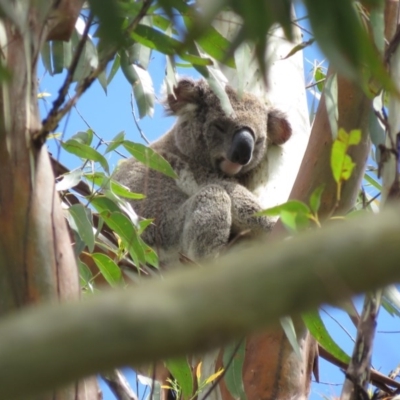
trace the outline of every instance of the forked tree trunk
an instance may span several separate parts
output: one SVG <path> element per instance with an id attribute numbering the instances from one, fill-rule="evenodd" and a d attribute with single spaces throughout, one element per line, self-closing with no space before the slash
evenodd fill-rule
<path id="1" fill-rule="evenodd" d="M 36 68 L 41 47 L 46 37 L 50 24 L 45 23 L 52 12 L 52 27 L 56 26 L 52 1 L 9 1 L 10 8 L 15 15 L 14 19 L 7 18 L 0 20 L 0 32 L 2 64 L 8 67 L 12 74 L 11 81 L 1 84 L 0 93 L 0 269 L 0 315 L 18 311 L 20 308 L 45 302 L 56 302 L 79 297 L 79 285 L 77 268 L 58 194 L 55 190 L 54 177 L 46 148 L 40 140 L 35 141 L 31 138 L 41 127 L 37 101 L 37 83 Z M 96 379 L 92 378 L 81 382 L 77 382 L 63 389 L 56 390 L 39 398 L 57 400 L 96 399 L 100 398 Z M 80 8 L 82 1 L 67 0 L 59 2 L 58 6 L 76 9 Z"/>

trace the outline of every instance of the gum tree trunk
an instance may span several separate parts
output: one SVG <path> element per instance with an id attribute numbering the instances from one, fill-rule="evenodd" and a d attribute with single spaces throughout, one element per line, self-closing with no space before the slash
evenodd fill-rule
<path id="1" fill-rule="evenodd" d="M 36 70 L 41 47 L 47 36 L 49 29 L 55 29 L 61 11 L 69 10 L 71 18 L 60 22 L 58 26 L 64 33 L 74 25 L 71 21 L 75 18 L 80 9 L 82 1 L 67 0 L 59 2 L 16 0 L 9 2 L 9 13 L 0 22 L 1 62 L 11 73 L 11 78 L 0 86 L 0 276 L 0 315 L 16 312 L 23 307 L 30 306 L 45 302 L 56 302 L 78 298 L 80 290 L 76 263 L 61 207 L 59 196 L 55 190 L 53 174 L 48 154 L 42 140 L 33 141 L 33 134 L 39 130 L 41 125 L 37 101 L 38 92 Z M 90 378 L 40 397 L 40 399 L 64 400 L 75 399 L 100 399 L 96 378 Z M 56 32 L 52 38 L 59 38 Z M 57 4 L 58 10 L 54 8 L 53 3 Z"/>

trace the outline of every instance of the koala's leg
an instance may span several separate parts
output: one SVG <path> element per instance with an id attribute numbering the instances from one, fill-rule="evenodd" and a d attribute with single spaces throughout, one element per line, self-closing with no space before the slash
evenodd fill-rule
<path id="1" fill-rule="evenodd" d="M 181 239 L 181 249 L 183 253 L 193 260 L 197 260 L 217 255 L 218 251 L 228 243 L 232 224 L 231 207 L 231 200 L 224 188 L 218 185 L 207 185 L 185 202 L 184 206 L 185 217 L 184 226 Z"/>

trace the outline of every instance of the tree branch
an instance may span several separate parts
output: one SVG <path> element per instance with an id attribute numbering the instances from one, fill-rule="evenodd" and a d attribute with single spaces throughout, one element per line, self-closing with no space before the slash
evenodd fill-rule
<path id="1" fill-rule="evenodd" d="M 247 249 L 239 253 L 234 252 L 216 261 L 207 268 L 185 269 L 172 273 L 162 281 L 148 281 L 137 287 L 108 292 L 89 298 L 86 302 L 44 306 L 30 309 L 4 317 L 0 324 L 0 398 L 14 399 L 40 392 L 86 375 L 124 365 L 139 364 L 190 352 L 206 350 L 265 326 L 277 323 L 279 317 L 296 314 L 324 303 L 337 303 L 352 294 L 374 289 L 400 280 L 400 271 L 398 267 L 400 234 L 399 208 L 385 211 L 378 216 L 373 215 L 334 224 L 326 228 L 299 236 L 291 240 Z"/>

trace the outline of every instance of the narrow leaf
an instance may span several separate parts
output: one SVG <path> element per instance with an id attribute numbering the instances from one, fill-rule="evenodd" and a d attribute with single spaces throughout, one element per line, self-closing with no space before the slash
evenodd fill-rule
<path id="1" fill-rule="evenodd" d="M 256 215 L 279 216 L 283 210 L 292 213 L 309 213 L 310 211 L 309 207 L 304 203 L 300 201 L 296 200 L 289 200 L 289 201 L 283 204 L 267 209 L 257 213 Z"/>
<path id="2" fill-rule="evenodd" d="M 116 286 L 122 282 L 122 274 L 120 269 L 116 263 L 108 256 L 102 253 L 92 253 L 92 257 L 103 276 L 111 286 Z"/>
<path id="3" fill-rule="evenodd" d="M 332 137 L 335 139 L 338 133 L 338 94 L 337 77 L 336 73 L 326 78 L 324 89 L 325 97 L 325 101 Z"/>
<path id="4" fill-rule="evenodd" d="M 292 318 L 290 317 L 284 317 L 280 318 L 280 323 L 283 330 L 297 357 L 298 357 L 300 361 L 302 360 L 302 356 L 301 352 L 300 347 L 297 340 L 297 336 L 293 322 Z"/>
<path id="5" fill-rule="evenodd" d="M 303 314 L 302 318 L 306 326 L 312 335 L 318 342 L 318 343 L 337 358 L 343 362 L 348 363 L 350 362 L 350 358 L 336 343 L 332 338 L 328 332 L 318 312 L 308 312 L 310 313 Z"/>
<path id="6" fill-rule="evenodd" d="M 85 243 L 88 246 L 89 252 L 92 252 L 94 248 L 95 240 L 92 222 L 91 221 L 88 216 L 88 213 L 90 216 L 91 213 L 89 209 L 84 207 L 82 204 L 75 204 L 68 208 L 70 214 L 74 219 L 77 229 L 78 227 L 78 232 L 81 238 Z"/>
<path id="7" fill-rule="evenodd" d="M 225 346 L 223 354 L 223 363 L 225 370 L 224 381 L 230 393 L 234 399 L 247 400 L 247 397 L 244 389 L 243 376 L 243 369 L 245 356 L 246 344 L 244 339 L 238 348 L 236 343 Z M 232 361 L 228 369 L 228 364 L 231 359 Z M 237 347 L 237 352 L 235 353 Z"/>
<path id="8" fill-rule="evenodd" d="M 101 215 L 104 220 L 108 226 L 118 234 L 137 266 L 142 265 L 146 263 L 144 251 L 135 228 L 131 220 L 120 212 L 115 212 L 111 213 L 107 212 L 102 212 Z"/>
<path id="9" fill-rule="evenodd" d="M 74 139 L 71 139 L 66 142 L 61 143 L 62 147 L 68 152 L 84 159 L 93 160 L 91 161 L 99 162 L 105 171 L 109 174 L 109 167 L 107 162 L 105 158 L 101 154 L 91 147 L 80 142 Z"/>
<path id="10" fill-rule="evenodd" d="M 168 176 L 175 179 L 178 177 L 170 165 L 167 160 L 166 160 L 152 149 L 144 145 L 136 143 L 129 141 L 124 141 L 123 145 L 128 152 L 132 155 L 140 162 L 141 162 L 147 166 Z"/>
<path id="11" fill-rule="evenodd" d="M 321 184 L 314 190 L 310 197 L 310 201 L 309 202 L 311 211 L 315 214 L 317 214 L 320 206 L 321 201 L 321 197 L 325 187 L 325 184 Z"/>
<path id="12" fill-rule="evenodd" d="M 177 381 L 182 391 L 183 400 L 188 400 L 193 394 L 193 380 L 192 371 L 186 358 L 181 358 L 177 359 L 172 359 L 165 361 L 165 367 L 169 370 L 171 374 Z"/>

